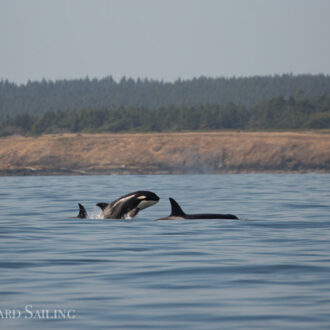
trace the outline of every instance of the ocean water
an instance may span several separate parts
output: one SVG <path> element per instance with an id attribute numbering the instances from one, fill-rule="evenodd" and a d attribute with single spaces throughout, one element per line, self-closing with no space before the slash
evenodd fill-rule
<path id="1" fill-rule="evenodd" d="M 0 177 L 0 329 L 126 329 L 330 329 L 330 174 L 237 174 L 232 175 L 110 176 L 35 177 Z M 97 202 L 108 202 L 135 190 L 152 190 L 162 198 L 159 203 L 141 212 L 132 220 L 103 220 L 98 217 Z M 175 198 L 187 213 L 234 213 L 243 220 L 199 220 L 153 221 L 170 213 L 169 197 Z M 91 215 L 91 219 L 71 219 L 78 214 L 78 201 L 84 205 Z"/>

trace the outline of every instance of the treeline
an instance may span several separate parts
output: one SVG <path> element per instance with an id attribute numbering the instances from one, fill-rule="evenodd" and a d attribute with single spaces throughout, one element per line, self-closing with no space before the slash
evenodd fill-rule
<path id="1" fill-rule="evenodd" d="M 40 117 L 33 116 L 26 114 L 13 117 L 5 116 L 0 125 L 0 135 L 4 136 L 13 134 L 36 135 L 48 133 L 81 132 L 93 133 L 110 132 L 149 132 L 182 131 L 214 130 L 225 129 L 315 129 L 330 128 L 330 96 L 323 96 L 312 99 L 302 99 L 298 97 L 292 97 L 286 98 L 278 97 L 249 108 L 231 103 L 225 106 L 215 105 L 203 105 L 190 107 L 184 106 L 178 106 L 162 107 L 156 110 L 140 107 L 114 107 L 99 109 L 86 109 L 78 111 L 64 111 L 48 112 Z"/>
<path id="2" fill-rule="evenodd" d="M 232 78 L 212 78 L 202 77 L 189 80 L 178 80 L 172 83 L 168 82 L 144 79 L 135 80 L 123 77 L 120 81 L 116 82 L 111 76 L 99 80 L 90 78 L 71 80 L 28 82 L 27 84 L 19 85 L 4 80 L 0 81 L 0 120 L 7 115 L 13 117 L 17 115 L 28 114 L 32 116 L 40 116 L 48 112 L 54 112 L 58 110 L 67 111 L 85 109 L 96 109 L 114 107 L 137 108 L 144 107 L 150 109 L 156 109 L 173 105 L 179 108 L 184 107 L 197 107 L 201 104 L 213 104 L 225 106 L 229 103 L 239 104 L 245 107 L 251 107 L 261 102 L 280 96 L 284 98 L 303 92 L 306 99 L 330 93 L 330 76 L 324 75 L 287 75 L 263 76 Z"/>

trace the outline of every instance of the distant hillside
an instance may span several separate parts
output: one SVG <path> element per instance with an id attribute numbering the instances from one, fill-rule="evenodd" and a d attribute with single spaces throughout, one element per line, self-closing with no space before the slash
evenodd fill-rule
<path id="1" fill-rule="evenodd" d="M 181 173 L 276 172 L 280 171 L 287 172 L 293 171 L 310 172 L 330 172 L 330 132 L 317 132 L 234 132 L 190 133 L 116 134 L 79 134 L 45 135 L 38 137 L 28 137 L 14 136 L 7 138 L 0 138 L 0 175 L 38 175 L 61 174 L 166 174 Z"/>
<path id="2" fill-rule="evenodd" d="M 277 75 L 275 76 L 262 76 L 235 78 L 212 78 L 202 77 L 189 80 L 178 80 L 172 83 L 152 80 L 136 80 L 123 78 L 117 83 L 111 76 L 100 80 L 90 79 L 52 81 L 30 82 L 24 85 L 17 85 L 4 80 L 0 81 L 0 119 L 7 115 L 13 117 L 20 114 L 27 114 L 35 116 L 39 116 L 47 112 L 62 110 L 79 110 L 88 108 L 92 109 L 124 106 L 143 107 L 155 109 L 172 105 L 179 106 L 195 106 L 203 104 L 222 105 L 233 103 L 247 107 L 251 107 L 258 103 L 280 96 L 286 98 L 293 95 L 301 94 L 305 99 L 330 93 L 330 76 L 320 75 Z"/>
<path id="3" fill-rule="evenodd" d="M 48 112 L 38 117 L 25 114 L 16 116 L 12 118 L 6 117 L 0 121 L 0 136 L 5 136 L 17 134 L 26 135 L 37 135 L 53 133 L 83 132 L 92 133 L 115 132 L 168 132 L 218 130 L 228 129 L 251 130 L 271 130 L 278 129 L 282 130 L 303 129 L 330 129 L 330 95 L 325 95 L 312 99 L 306 99 L 299 97 L 290 97 L 286 99 L 279 97 L 261 103 L 248 109 L 242 106 L 231 103 L 225 106 L 218 105 L 178 106 L 162 107 L 157 110 L 135 107 L 125 107 L 97 109 L 84 109 L 77 111 L 64 111 Z"/>

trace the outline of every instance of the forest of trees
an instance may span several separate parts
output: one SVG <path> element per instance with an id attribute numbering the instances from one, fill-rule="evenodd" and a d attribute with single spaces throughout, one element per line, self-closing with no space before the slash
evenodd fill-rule
<path id="1" fill-rule="evenodd" d="M 145 107 L 121 106 L 113 106 L 96 109 L 92 108 L 67 111 L 62 110 L 45 112 L 42 116 L 31 115 L 27 113 L 14 116 L 5 116 L 0 123 L 0 135 L 4 136 L 13 134 L 36 135 L 47 133 L 82 132 L 94 133 L 105 132 L 152 132 L 185 131 L 230 129 L 266 130 L 271 129 L 315 129 L 330 128 L 330 94 L 308 99 L 298 95 L 286 97 L 276 97 L 249 107 L 232 103 L 225 105 L 201 105 L 195 106 L 175 105 L 153 109 Z"/>
<path id="2" fill-rule="evenodd" d="M 13 118 L 18 115 L 29 115 L 35 117 L 40 117 L 46 113 L 60 111 L 69 111 L 71 117 L 73 109 L 79 112 L 82 109 L 118 109 L 123 106 L 128 112 L 130 108 L 146 108 L 152 110 L 166 108 L 168 112 L 171 106 L 183 109 L 181 115 L 189 108 L 193 111 L 201 111 L 201 105 L 213 104 L 224 107 L 231 103 L 248 108 L 254 107 L 259 104 L 272 98 L 281 97 L 285 99 L 303 93 L 302 97 L 308 99 L 323 95 L 330 94 L 330 76 L 324 75 L 287 75 L 263 76 L 235 78 L 212 78 L 202 77 L 189 80 L 183 80 L 179 79 L 173 83 L 146 79 L 139 79 L 135 80 L 123 77 L 118 83 L 110 76 L 100 80 L 87 78 L 83 79 L 51 81 L 29 82 L 25 84 L 19 85 L 4 80 L 0 81 L 0 120 L 4 119 L 7 115 Z M 148 111 L 140 116 L 153 116 Z"/>

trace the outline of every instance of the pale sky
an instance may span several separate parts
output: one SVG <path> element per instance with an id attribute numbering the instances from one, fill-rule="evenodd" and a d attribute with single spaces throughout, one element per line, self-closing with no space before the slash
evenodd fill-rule
<path id="1" fill-rule="evenodd" d="M 0 0 L 0 78 L 19 83 L 24 83 L 28 80 L 85 78 L 102 78 L 111 74 L 117 81 L 123 76 L 137 78 L 163 79 L 171 82 L 178 78 L 187 79 L 200 76 L 217 77 L 268 75 L 288 73 L 299 74 L 330 74 L 330 0 Z"/>

